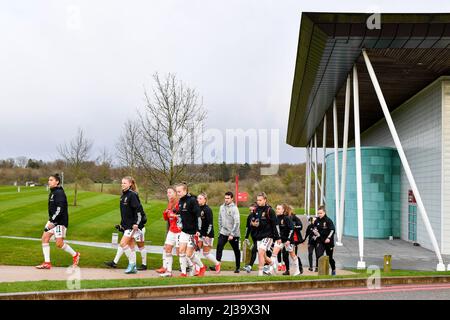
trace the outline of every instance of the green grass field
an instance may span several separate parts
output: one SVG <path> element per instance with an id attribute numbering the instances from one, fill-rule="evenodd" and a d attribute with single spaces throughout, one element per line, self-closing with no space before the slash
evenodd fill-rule
<path id="1" fill-rule="evenodd" d="M 42 263 L 42 249 L 40 241 L 10 239 L 0 238 L 0 265 L 35 266 Z M 109 261 L 113 259 L 116 253 L 116 249 L 99 248 L 72 244 L 73 249 L 81 252 L 80 267 L 107 268 L 104 264 L 105 261 Z M 61 267 L 69 267 L 72 263 L 72 258 L 65 252 L 56 248 L 54 243 L 51 243 L 51 256 L 52 264 Z M 147 254 L 147 266 L 151 269 L 155 269 L 161 267 L 161 255 L 157 254 Z M 230 262 L 222 262 L 222 270 L 234 270 L 234 263 Z M 120 268 L 126 268 L 128 261 L 124 255 L 117 266 Z M 174 267 L 179 267 L 178 257 L 174 257 Z M 137 263 L 140 264 L 141 260 L 141 255 L 137 252 Z M 204 260 L 208 266 L 212 264 Z"/>
<path id="2" fill-rule="evenodd" d="M 93 192 L 79 191 L 78 205 L 74 207 L 70 205 L 73 201 L 73 189 L 66 190 L 69 202 L 69 225 L 67 239 L 74 240 L 101 242 L 110 242 L 112 233 L 116 232 L 114 225 L 120 223 L 119 196 Z M 9 236 L 18 236 L 39 238 L 42 234 L 43 228 L 48 218 L 47 209 L 47 197 L 48 193 L 44 187 L 38 187 L 30 188 L 22 187 L 19 194 L 16 187 L 8 186 L 0 186 L 0 235 Z M 164 201 L 153 200 L 143 206 L 149 218 L 146 227 L 146 240 L 153 245 L 163 245 L 166 231 L 166 223 L 162 217 L 162 213 L 166 206 Z M 244 235 L 245 227 L 245 220 L 248 213 L 248 208 L 240 208 L 241 216 L 241 234 Z M 213 213 L 217 216 L 219 208 L 212 206 Z M 217 235 L 217 219 L 215 219 L 215 230 Z"/>
<path id="3" fill-rule="evenodd" d="M 0 186 L 0 236 L 12 236 L 40 238 L 45 224 L 48 218 L 47 209 L 47 199 L 48 193 L 44 187 L 22 188 L 19 194 L 17 188 L 9 186 Z M 67 239 L 72 240 L 103 242 L 110 242 L 112 233 L 116 232 L 114 225 L 120 222 L 119 203 L 119 196 L 92 192 L 79 191 L 78 207 L 69 206 L 69 224 Z M 16 265 L 33 266 L 42 262 L 42 253 L 40 241 L 8 239 L 0 238 L 0 265 Z M 163 245 L 165 239 L 166 223 L 162 217 L 162 213 L 166 206 L 165 201 L 151 201 L 148 205 L 144 205 L 148 218 L 146 238 L 147 243 L 154 245 Z M 112 259 L 115 253 L 115 249 L 109 249 L 72 245 L 74 249 L 82 252 L 82 266 L 104 268 L 103 262 Z M 51 258 L 54 265 L 59 266 L 67 266 L 71 264 L 71 258 L 65 252 L 56 249 L 52 242 Z M 148 266 L 153 269 L 161 266 L 161 255 L 155 254 L 148 254 Z M 247 214 L 247 208 L 241 208 L 241 229 L 243 235 L 245 228 L 244 222 Z M 224 262 L 222 266 L 223 270 L 233 270 L 234 263 Z M 73 199 L 73 191 L 68 188 L 67 193 L 69 204 Z M 123 258 L 118 267 L 126 268 L 127 261 Z M 214 213 L 218 214 L 218 207 L 212 207 Z M 217 230 L 217 221 L 215 221 L 215 230 Z M 177 257 L 174 262 L 178 266 Z M 138 253 L 138 263 L 141 257 Z"/>

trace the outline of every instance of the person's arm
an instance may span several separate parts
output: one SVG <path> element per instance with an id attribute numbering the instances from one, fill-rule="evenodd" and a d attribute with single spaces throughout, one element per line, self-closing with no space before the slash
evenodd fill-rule
<path id="1" fill-rule="evenodd" d="M 51 218 L 50 216 L 49 222 L 56 226 L 56 222 L 59 216 L 61 215 L 65 205 L 65 198 L 63 193 L 58 191 L 57 190 L 54 194 L 53 198 L 54 204 L 54 208 L 51 213 Z"/>
<path id="2" fill-rule="evenodd" d="M 218 223 L 219 232 L 220 234 L 220 230 L 222 229 L 222 216 L 223 206 L 222 204 L 219 208 L 219 212 Z"/>
<path id="3" fill-rule="evenodd" d="M 191 198 L 190 201 L 191 209 L 194 215 L 197 219 L 198 220 L 196 221 L 201 220 L 200 215 L 201 215 L 201 211 L 197 201 L 195 198 Z M 201 222 L 198 222 L 196 225 L 196 232 L 200 232 Z"/>
<path id="4" fill-rule="evenodd" d="M 292 236 L 293 236 L 294 230 L 294 224 L 293 222 L 289 217 L 285 216 L 284 219 L 287 226 L 289 230 L 288 239 L 288 241 L 290 241 Z"/>
<path id="5" fill-rule="evenodd" d="M 334 224 L 332 220 L 328 218 L 327 220 L 328 220 L 329 227 L 330 231 L 329 235 L 327 237 L 328 241 L 326 242 L 330 242 L 332 238 L 333 237 L 335 232 L 335 228 Z"/>
<path id="6" fill-rule="evenodd" d="M 206 222 L 208 226 L 208 228 L 206 234 L 207 236 L 211 238 L 212 237 L 213 225 L 213 216 L 212 209 L 208 207 L 206 215 Z"/>
<path id="7" fill-rule="evenodd" d="M 252 215 L 253 214 L 249 214 L 246 221 L 246 228 L 245 235 L 245 239 L 249 239 L 247 238 L 249 237 L 251 228 L 250 223 Z"/>
<path id="8" fill-rule="evenodd" d="M 134 213 L 133 225 L 133 229 L 137 229 L 137 227 L 141 221 L 142 219 L 142 214 L 139 209 L 140 209 L 141 205 L 138 197 L 137 194 L 132 192 L 130 198 L 130 206 L 132 209 Z"/>
<path id="9" fill-rule="evenodd" d="M 166 221 L 170 220 L 169 219 L 169 213 L 170 215 L 169 209 L 165 209 L 167 210 L 164 210 L 163 215 L 163 219 Z"/>
<path id="10" fill-rule="evenodd" d="M 272 228 L 273 238 L 274 241 L 280 240 L 280 234 L 278 230 L 277 221 L 276 215 L 272 208 L 269 212 L 270 223 Z"/>
<path id="11" fill-rule="evenodd" d="M 233 220 L 232 236 L 235 237 L 240 237 L 240 214 L 237 206 L 234 207 L 233 219 L 234 221 Z"/>

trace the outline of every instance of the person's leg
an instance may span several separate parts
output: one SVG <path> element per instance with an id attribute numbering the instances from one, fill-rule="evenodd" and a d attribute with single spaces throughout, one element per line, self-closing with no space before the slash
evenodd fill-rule
<path id="1" fill-rule="evenodd" d="M 204 254 L 205 258 L 214 263 L 214 265 L 218 265 L 219 263 L 216 258 L 211 252 L 211 247 L 209 246 L 203 246 L 203 256 Z"/>
<path id="2" fill-rule="evenodd" d="M 131 263 L 135 265 L 136 265 L 136 243 L 134 238 L 131 238 L 129 242 L 129 246 L 131 250 L 130 259 Z"/>
<path id="3" fill-rule="evenodd" d="M 235 237 L 231 242 L 230 240 L 230 245 L 231 245 L 234 252 L 235 258 L 235 262 L 236 270 L 239 270 L 240 268 L 240 263 L 241 255 L 239 247 L 239 243 L 240 239 L 239 237 Z"/>
<path id="4" fill-rule="evenodd" d="M 273 269 L 273 272 L 276 273 L 278 268 L 278 253 L 279 253 L 281 249 L 278 245 L 279 244 L 275 244 L 275 246 L 272 252 L 270 265 Z"/>
<path id="5" fill-rule="evenodd" d="M 204 274 L 204 269 L 205 269 L 203 264 L 199 256 L 194 249 L 193 243 L 189 244 L 188 245 L 186 255 L 190 261 L 199 267 L 203 271 L 199 271 L 198 275 L 200 276 Z"/>
<path id="6" fill-rule="evenodd" d="M 331 270 L 334 271 L 336 270 L 335 261 L 333 257 L 334 249 L 333 247 L 326 245 L 325 247 L 326 253 L 329 258 L 329 262 L 331 267 Z"/>
<path id="7" fill-rule="evenodd" d="M 142 266 L 147 266 L 147 251 L 145 246 L 145 242 L 137 242 L 137 245 L 138 249 L 140 252 L 142 260 Z"/>
<path id="8" fill-rule="evenodd" d="M 124 235 L 121 240 L 120 245 L 122 247 L 123 251 L 127 257 L 129 261 L 129 265 L 135 264 L 135 257 L 134 246 L 132 242 L 132 239 L 129 235 L 128 237 L 129 232 L 127 235 Z"/>
<path id="9" fill-rule="evenodd" d="M 223 252 L 224 247 L 228 240 L 228 237 L 225 236 L 221 234 L 219 234 L 217 247 L 216 250 L 216 260 L 220 263 L 222 258 Z"/>
<path id="10" fill-rule="evenodd" d="M 319 241 L 316 245 L 316 251 L 315 249 L 316 255 L 316 268 L 318 268 L 319 262 L 318 262 L 320 257 L 323 255 L 324 255 L 325 251 L 323 244 L 320 242 Z"/>
<path id="11" fill-rule="evenodd" d="M 255 262 L 256 258 L 258 253 L 257 242 L 256 240 L 253 240 L 253 244 L 251 252 L 251 257 L 249 265 L 252 267 Z"/>
<path id="12" fill-rule="evenodd" d="M 184 275 L 186 275 L 187 271 L 186 271 L 188 263 L 187 262 L 186 251 L 187 247 L 187 243 L 180 242 L 179 253 L 179 262 L 180 260 L 181 273 Z"/>
<path id="13" fill-rule="evenodd" d="M 54 228 L 55 230 L 56 246 L 61 249 L 68 253 L 72 256 L 73 260 L 73 264 L 74 266 L 78 265 L 79 260 L 79 256 L 80 254 L 74 251 L 69 244 L 65 243 L 64 239 L 65 239 L 66 234 L 66 230 L 65 226 L 59 225 Z"/>
<path id="14" fill-rule="evenodd" d="M 289 257 L 289 252 L 285 249 L 287 248 L 283 248 L 282 251 L 283 260 L 286 267 L 286 271 L 289 272 L 290 268 Z"/>
<path id="15" fill-rule="evenodd" d="M 309 265 L 310 269 L 313 269 L 313 253 L 315 249 L 316 248 L 312 245 L 308 245 L 308 257 Z"/>
<path id="16" fill-rule="evenodd" d="M 265 250 L 261 248 L 262 249 L 258 249 L 258 276 L 262 276 L 263 274 L 263 269 L 265 264 L 265 260 L 266 254 Z"/>
<path id="17" fill-rule="evenodd" d="M 173 257 L 172 253 L 173 247 L 170 245 L 166 244 L 165 247 L 165 253 L 166 259 L 165 257 L 163 268 L 167 271 L 165 272 L 171 273 L 172 271 L 173 261 Z"/>
<path id="18" fill-rule="evenodd" d="M 52 236 L 52 234 L 48 232 L 43 232 L 42 239 L 41 237 L 42 245 L 42 250 L 44 258 L 44 262 L 36 267 L 38 269 L 49 269 L 51 268 L 50 255 L 50 249 L 49 242 Z"/>
<path id="19" fill-rule="evenodd" d="M 294 249 L 295 255 L 297 258 L 297 262 L 300 272 L 303 273 L 303 269 L 302 262 L 300 256 L 300 254 L 298 252 L 298 245 L 294 245 Z"/>

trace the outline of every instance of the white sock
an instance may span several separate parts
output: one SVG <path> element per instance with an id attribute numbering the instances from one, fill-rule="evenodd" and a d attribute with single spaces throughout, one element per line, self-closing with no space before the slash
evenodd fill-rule
<path id="1" fill-rule="evenodd" d="M 194 265 L 191 259 L 190 259 L 186 257 L 187 264 L 191 269 Z"/>
<path id="2" fill-rule="evenodd" d="M 258 271 L 258 276 L 262 276 L 263 274 L 263 268 L 259 268 Z"/>
<path id="3" fill-rule="evenodd" d="M 136 249 L 134 246 L 131 250 L 130 256 L 129 258 L 129 262 L 133 264 L 136 264 Z"/>
<path id="4" fill-rule="evenodd" d="M 141 248 L 139 248 L 140 254 L 141 252 L 142 261 L 142 265 L 147 265 L 147 251 L 145 247 L 145 246 Z"/>
<path id="5" fill-rule="evenodd" d="M 219 263 L 214 255 L 210 252 L 206 255 L 206 258 L 212 262 L 216 265 L 219 264 Z"/>
<path id="6" fill-rule="evenodd" d="M 50 247 L 48 243 L 42 243 L 42 248 L 44 257 L 44 261 L 49 263 L 50 261 Z"/>
<path id="7" fill-rule="evenodd" d="M 201 268 L 203 267 L 203 264 L 197 253 L 198 252 L 194 252 L 192 256 L 189 259 L 194 263 Z"/>
<path id="8" fill-rule="evenodd" d="M 299 268 L 298 261 L 297 257 L 293 258 L 294 257 L 290 256 L 289 257 L 290 266 L 292 266 L 294 271 L 293 273 L 295 274 L 295 273 L 299 272 Z"/>
<path id="9" fill-rule="evenodd" d="M 165 268 L 166 262 L 167 253 L 166 252 L 164 248 L 163 247 L 162 259 L 163 263 L 163 267 Z"/>
<path id="10" fill-rule="evenodd" d="M 132 251 L 128 245 L 122 248 L 123 250 L 123 251 L 128 259 L 129 260 L 130 260 L 131 254 Z"/>
<path id="11" fill-rule="evenodd" d="M 181 254 L 180 253 L 179 258 L 181 269 L 181 273 L 186 274 L 187 265 L 188 263 L 187 259 L 186 254 Z"/>
<path id="12" fill-rule="evenodd" d="M 164 267 L 167 271 L 168 272 L 172 272 L 173 258 L 172 254 L 167 254 L 166 252 L 166 255 Z"/>
<path id="13" fill-rule="evenodd" d="M 116 255 L 113 261 L 114 261 L 115 264 L 118 264 L 120 259 L 124 252 L 123 248 L 120 246 L 118 246 L 117 250 Z"/>
<path id="14" fill-rule="evenodd" d="M 273 256 L 271 257 L 272 263 L 271 267 L 272 265 L 274 269 L 277 270 L 278 264 L 278 262 L 277 257 L 273 257 Z"/>
<path id="15" fill-rule="evenodd" d="M 65 242 L 62 248 L 62 249 L 71 255 L 72 257 L 75 256 L 76 252 L 66 243 Z"/>

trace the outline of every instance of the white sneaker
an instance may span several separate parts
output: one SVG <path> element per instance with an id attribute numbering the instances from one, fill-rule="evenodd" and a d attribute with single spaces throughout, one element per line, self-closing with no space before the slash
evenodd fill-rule
<path id="1" fill-rule="evenodd" d="M 172 277 L 172 273 L 170 272 L 167 272 L 160 274 L 160 277 Z"/>
<path id="2" fill-rule="evenodd" d="M 272 270 L 272 266 L 264 266 L 263 271 L 264 274 L 267 275 L 272 275 L 271 268 Z"/>
<path id="3" fill-rule="evenodd" d="M 270 266 L 271 268 L 271 274 L 272 274 L 276 275 L 278 271 L 277 269 L 278 267 L 274 264 Z"/>
<path id="4" fill-rule="evenodd" d="M 248 265 L 244 267 L 244 269 L 247 273 L 251 273 L 252 269 L 253 268 L 249 265 Z"/>

